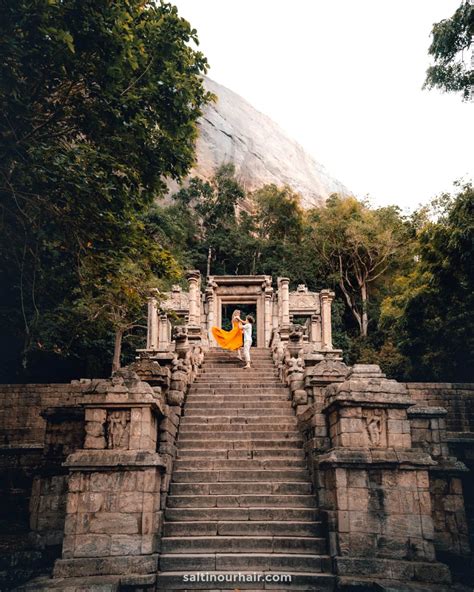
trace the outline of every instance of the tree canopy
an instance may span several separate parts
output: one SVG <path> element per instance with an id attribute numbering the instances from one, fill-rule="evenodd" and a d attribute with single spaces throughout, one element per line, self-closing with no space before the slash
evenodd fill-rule
<path id="1" fill-rule="evenodd" d="M 26 375 L 33 352 L 65 352 L 75 336 L 57 337 L 67 333 L 61 311 L 72 311 L 88 286 L 104 286 L 104 279 L 126 260 L 136 257 L 137 248 L 146 242 L 140 216 L 166 189 L 165 178 L 182 179 L 193 163 L 196 126 L 202 107 L 212 98 L 203 88 L 202 77 L 208 65 L 203 55 L 191 46 L 198 41 L 196 33 L 171 4 L 130 0 L 110 3 L 103 0 L 24 0 L 4 2 L 0 24 L 0 110 L 0 125 L 1 323 L 5 330 L 3 346 L 15 351 L 21 350 L 21 372 Z M 144 249 L 141 259 L 145 268 L 152 269 L 151 249 Z M 56 331 L 46 330 L 44 326 L 56 326 Z"/>
<path id="2" fill-rule="evenodd" d="M 452 16 L 433 25 L 432 33 L 432 42 L 429 48 L 429 53 L 434 59 L 434 64 L 428 68 L 424 87 L 429 88 L 438 88 L 447 92 L 461 93 L 463 100 L 469 100 L 474 83 L 474 70 L 472 66 L 472 58 L 468 51 L 472 46 L 472 40 L 474 32 L 474 4 L 469 0 L 464 0 Z"/>

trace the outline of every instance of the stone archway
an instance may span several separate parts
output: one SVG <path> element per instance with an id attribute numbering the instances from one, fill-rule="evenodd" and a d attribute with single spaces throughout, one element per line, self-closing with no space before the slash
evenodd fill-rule
<path id="1" fill-rule="evenodd" d="M 222 327 L 222 305 L 235 305 L 236 309 L 240 305 L 250 305 L 255 306 L 256 314 L 256 342 L 260 347 L 269 346 L 273 324 L 273 295 L 272 280 L 270 276 L 262 275 L 258 276 L 209 276 L 206 291 L 207 332 L 212 345 L 214 343 L 210 329 L 214 326 Z"/>

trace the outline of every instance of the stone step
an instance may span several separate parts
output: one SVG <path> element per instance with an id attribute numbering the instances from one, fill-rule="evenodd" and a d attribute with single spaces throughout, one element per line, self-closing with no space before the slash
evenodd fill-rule
<path id="1" fill-rule="evenodd" d="M 199 440 L 220 440 L 225 439 L 233 441 L 242 440 L 288 440 L 286 441 L 295 440 L 300 441 L 302 438 L 301 434 L 295 430 L 293 429 L 287 431 L 283 430 L 230 430 L 226 432 L 218 432 L 211 431 L 203 433 L 199 431 L 189 432 L 179 432 L 178 441 L 180 443 L 190 440 L 196 441 Z"/>
<path id="2" fill-rule="evenodd" d="M 269 522 L 247 521 L 237 521 L 169 522 L 164 522 L 164 536 L 169 537 L 189 537 L 191 533 L 194 536 L 266 536 L 322 536 L 324 529 L 321 522 L 316 522 L 278 521 L 274 520 Z"/>
<path id="3" fill-rule="evenodd" d="M 167 499 L 167 507 L 172 508 L 190 508 L 194 507 L 203 508 L 209 508 L 220 507 L 224 508 L 239 507 L 296 507 L 313 508 L 315 504 L 314 496 L 310 495 L 278 495 L 274 494 L 266 495 L 208 495 L 210 494 L 198 495 L 170 495 Z"/>
<path id="4" fill-rule="evenodd" d="M 162 553 L 159 557 L 159 571 L 175 571 L 184 568 L 191 571 L 231 570 L 235 572 L 243 570 L 278 570 L 283 572 L 290 570 L 305 572 L 321 572 L 327 566 L 327 561 L 323 562 L 321 556 L 316 554 L 298 554 L 262 553 L 200 553 L 192 554 L 188 553 L 184 558 L 182 554 Z"/>
<path id="5" fill-rule="evenodd" d="M 301 592 L 332 592 L 335 588 L 335 577 L 327 573 L 320 573 L 314 574 L 298 572 L 293 570 L 284 572 L 277 569 L 270 572 L 261 572 L 257 573 L 243 569 L 237 575 L 235 571 L 226 572 L 222 570 L 215 572 L 208 570 L 202 575 L 208 580 L 203 579 L 199 582 L 189 580 L 190 576 L 189 572 L 181 571 L 170 571 L 159 573 L 157 579 L 157 589 L 169 592 L 196 590 L 204 590 L 208 592 L 218 592 L 242 590 L 249 592 L 256 592 L 262 590 L 277 590 Z M 268 577 L 270 581 L 266 582 L 256 579 Z M 279 578 L 279 583 L 275 583 L 275 578 Z M 289 583 L 287 577 L 292 578 Z"/>
<path id="6" fill-rule="evenodd" d="M 252 379 L 253 378 L 244 379 L 236 378 L 230 381 L 228 375 L 225 380 L 200 380 L 198 379 L 194 381 L 193 388 L 204 388 L 202 387 L 225 390 L 236 388 L 263 388 L 280 387 L 285 386 L 278 380 L 262 380 L 258 378 Z"/>
<path id="7" fill-rule="evenodd" d="M 232 424 L 229 423 L 225 424 L 185 424 L 180 427 L 180 434 L 187 433 L 215 432 L 246 431 L 256 430 L 256 424 Z M 259 430 L 288 431 L 293 431 L 296 433 L 297 428 L 294 424 L 282 420 L 275 423 L 262 423 L 257 426 Z"/>
<path id="8" fill-rule="evenodd" d="M 198 375 L 199 377 L 206 376 L 237 376 L 250 377 L 261 376 L 279 378 L 279 373 L 277 369 L 271 365 L 266 366 L 260 365 L 257 367 L 245 368 L 242 364 L 240 367 L 230 368 L 223 368 L 222 366 L 210 367 L 202 366 L 199 370 Z"/>
<path id="9" fill-rule="evenodd" d="M 302 440 L 270 440 L 266 439 L 246 440 L 230 440 L 226 439 L 218 440 L 182 440 L 178 439 L 178 447 L 179 453 L 189 449 L 204 451 L 207 450 L 244 450 L 253 451 L 265 449 L 289 449 L 302 448 L 303 444 Z"/>
<path id="10" fill-rule="evenodd" d="M 271 481 L 275 482 L 282 481 L 304 481 L 309 479 L 308 471 L 305 469 L 297 469 L 267 470 L 237 470 L 229 471 L 224 470 L 202 471 L 196 470 L 174 471 L 172 479 L 175 482 L 209 482 L 248 481 Z"/>
<path id="11" fill-rule="evenodd" d="M 260 375 L 279 377 L 278 371 L 272 364 L 266 365 L 258 364 L 258 367 L 244 368 L 243 366 L 230 369 L 231 368 L 224 368 L 220 365 L 209 367 L 207 365 L 203 365 L 199 370 L 198 376 L 218 375 L 216 376 L 233 375 L 251 376 Z"/>
<path id="12" fill-rule="evenodd" d="M 165 513 L 165 520 L 169 522 L 180 521 L 242 521 L 280 521 L 300 521 L 311 522 L 318 521 L 319 518 L 317 509 L 297 508 L 288 508 L 279 507 L 275 508 L 170 508 L 166 508 Z"/>
<path id="13" fill-rule="evenodd" d="M 176 483 L 172 482 L 170 486 L 170 495 L 228 495 L 251 494 L 269 494 L 308 495 L 312 495 L 312 485 L 308 482 L 282 482 L 274 483 L 266 481 L 264 482 L 237 482 L 215 483 Z"/>
<path id="14" fill-rule="evenodd" d="M 268 417 L 264 416 L 262 417 L 258 416 L 254 417 L 236 417 L 228 413 L 226 416 L 218 417 L 210 417 L 206 415 L 190 417 L 183 416 L 181 420 L 181 426 L 186 425 L 202 425 L 206 424 L 211 425 L 253 425 L 264 424 L 268 422 Z M 280 418 L 279 421 L 297 426 L 297 418 L 292 414 L 284 418 Z"/>
<path id="15" fill-rule="evenodd" d="M 193 404 L 212 403 L 216 406 L 221 403 L 226 402 L 226 403 L 257 402 L 265 402 L 272 403 L 286 402 L 289 400 L 287 395 L 284 393 L 278 394 L 268 393 L 263 393 L 250 395 L 244 392 L 237 394 L 233 393 L 228 394 L 212 395 L 210 396 L 206 394 L 196 394 L 190 393 L 187 398 L 187 404 Z"/>
<path id="16" fill-rule="evenodd" d="M 304 459 L 290 459 L 292 458 L 279 459 L 201 459 L 190 458 L 192 459 L 179 459 L 175 461 L 174 469 L 179 470 L 234 470 L 236 469 L 261 470 L 283 468 L 306 468 L 306 463 Z"/>
<path id="17" fill-rule="evenodd" d="M 215 368 L 228 368 L 233 370 L 238 369 L 242 367 L 242 362 L 236 355 L 225 359 L 220 359 L 213 357 L 214 358 L 205 359 L 202 368 L 214 367 Z M 257 355 L 253 352 L 251 352 L 251 357 L 253 353 L 253 362 L 255 367 L 262 367 L 276 369 L 275 364 L 271 358 L 267 358 Z"/>
<path id="18" fill-rule="evenodd" d="M 220 402 L 216 402 L 211 398 L 207 402 L 199 401 L 195 402 L 190 398 L 186 403 L 186 411 L 197 409 L 230 409 L 265 409 L 269 410 L 278 409 L 284 409 L 291 410 L 292 408 L 291 402 L 287 400 L 279 401 L 259 401 L 252 398 L 242 401 L 228 401 L 224 400 Z"/>
<path id="19" fill-rule="evenodd" d="M 244 460 L 261 459 L 265 460 L 282 459 L 305 460 L 305 455 L 302 449 L 295 448 L 288 450 L 282 449 L 250 450 L 194 450 L 178 449 L 177 460 L 191 460 L 195 459 L 210 460 Z"/>
<path id="20" fill-rule="evenodd" d="M 300 554 L 304 553 L 313 554 L 326 554 L 326 543 L 324 539 L 315 537 L 279 536 L 215 536 L 194 536 L 182 537 L 163 537 L 161 543 L 161 553 L 165 554 L 170 553 L 174 554 L 183 553 L 189 554 L 198 553 L 276 553 Z"/>
<path id="21" fill-rule="evenodd" d="M 223 592 L 241 590 L 248 592 L 273 591 L 283 591 L 288 592 L 291 587 L 291 592 L 333 592 L 335 588 L 335 576 L 328 573 L 307 573 L 293 571 L 284 573 L 275 569 L 270 572 L 248 572 L 241 570 L 236 576 L 236 572 L 227 572 L 221 570 L 217 572 L 208 571 L 203 575 L 197 576 L 181 571 L 159 573 L 157 579 L 157 589 L 169 592 L 176 592 L 196 590 L 205 590 L 209 592 Z M 189 579 L 199 577 L 201 581 Z"/>
<path id="22" fill-rule="evenodd" d="M 193 386 L 189 389 L 189 394 L 204 395 L 238 395 L 242 394 L 247 395 L 273 394 L 278 395 L 285 395 L 288 399 L 288 388 L 284 386 L 265 386 L 255 387 L 247 385 L 241 386 L 236 384 L 231 388 L 224 388 L 216 387 L 218 388 L 203 386 L 195 386 L 193 382 Z"/>
<path id="23" fill-rule="evenodd" d="M 230 411 L 232 411 L 232 415 L 241 417 L 256 416 L 265 417 L 269 419 L 273 416 L 294 416 L 291 408 L 285 407 L 272 408 L 269 414 L 267 407 L 261 407 L 253 406 L 255 407 L 235 408 L 218 408 L 220 407 L 214 408 L 206 409 L 205 414 L 216 416 L 228 416 Z M 203 415 L 203 410 L 200 408 L 194 408 L 188 409 L 186 404 L 184 410 L 184 415 L 189 417 L 192 416 L 198 416 Z"/>

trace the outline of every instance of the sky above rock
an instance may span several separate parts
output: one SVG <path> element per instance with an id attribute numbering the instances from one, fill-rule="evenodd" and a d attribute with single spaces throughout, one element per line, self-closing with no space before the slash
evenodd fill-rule
<path id="1" fill-rule="evenodd" d="M 211 65 L 209 76 L 239 94 L 259 110 L 272 118 L 337 178 L 360 197 L 369 196 L 374 205 L 395 204 L 410 210 L 443 191 L 452 191 L 454 180 L 473 177 L 473 103 L 463 103 L 460 97 L 422 89 L 426 69 L 430 62 L 427 52 L 432 24 L 453 14 L 461 0 L 399 0 L 395 2 L 376 0 L 294 0 L 290 3 L 276 0 L 175 0 L 180 15 L 189 20 L 198 31 L 200 47 Z"/>

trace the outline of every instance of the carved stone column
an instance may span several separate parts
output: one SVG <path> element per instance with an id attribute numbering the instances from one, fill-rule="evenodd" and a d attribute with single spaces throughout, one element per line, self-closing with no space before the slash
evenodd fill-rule
<path id="1" fill-rule="evenodd" d="M 325 289 L 320 292 L 322 324 L 322 348 L 324 349 L 333 350 L 332 339 L 332 331 L 331 308 L 332 302 L 335 296 L 334 292 L 328 289 Z"/>
<path id="2" fill-rule="evenodd" d="M 280 277 L 278 280 L 278 294 L 279 316 L 279 325 L 280 337 L 283 341 L 287 341 L 289 336 L 290 322 L 289 299 L 289 278 Z"/>
<path id="3" fill-rule="evenodd" d="M 85 436 L 84 448 L 70 455 L 64 465 L 69 469 L 67 507 L 62 558 L 55 563 L 54 578 L 64 578 L 101 575 L 116 576 L 125 585 L 128 577 L 135 584 L 152 585 L 157 569 L 157 544 L 161 525 L 160 496 L 161 471 L 164 465 L 157 450 L 158 423 L 163 414 L 162 399 L 149 384 L 140 381 L 137 375 L 128 369 L 116 373 L 111 380 L 93 382 L 83 396 L 83 405 L 85 409 Z"/>
<path id="4" fill-rule="evenodd" d="M 158 346 L 159 351 L 167 351 L 170 346 L 171 337 L 170 332 L 170 324 L 166 313 L 159 314 Z"/>
<path id="5" fill-rule="evenodd" d="M 313 344 L 316 350 L 320 350 L 322 347 L 322 336 L 321 317 L 320 313 L 311 315 L 310 336 L 310 343 Z"/>
<path id="6" fill-rule="evenodd" d="M 148 299 L 148 312 L 147 335 L 147 350 L 151 350 L 156 351 L 158 348 L 159 337 L 158 334 L 158 327 L 159 323 L 158 314 L 158 304 L 156 296 L 158 291 L 153 289 Z"/>
<path id="7" fill-rule="evenodd" d="M 210 346 L 217 345 L 212 334 L 211 329 L 216 324 L 215 317 L 215 298 L 214 291 L 211 287 L 206 288 L 207 312 L 207 330 L 209 342 Z"/>
<path id="8" fill-rule="evenodd" d="M 187 273 L 187 277 L 189 289 L 189 308 L 188 331 L 188 336 L 191 341 L 200 341 L 201 337 L 201 303 L 200 280 L 200 272 L 197 270 L 192 270 Z"/>
<path id="9" fill-rule="evenodd" d="M 200 272 L 196 270 L 192 270 L 187 273 L 187 277 L 189 290 L 189 324 L 193 326 L 200 326 L 200 295 L 199 290 L 200 276 Z"/>
<path id="10" fill-rule="evenodd" d="M 272 334 L 272 313 L 273 293 L 273 289 L 271 285 L 271 277 L 264 285 L 264 346 L 269 347 Z"/>

